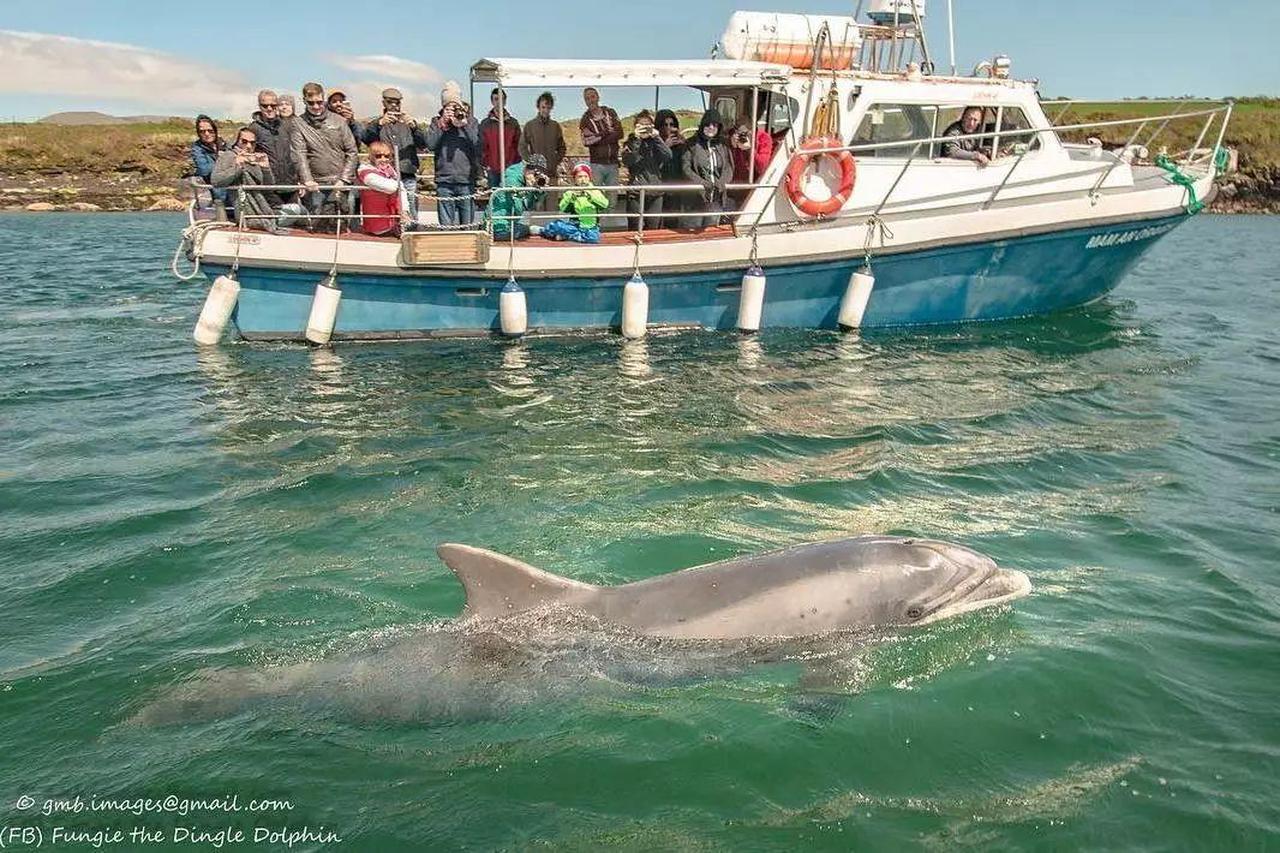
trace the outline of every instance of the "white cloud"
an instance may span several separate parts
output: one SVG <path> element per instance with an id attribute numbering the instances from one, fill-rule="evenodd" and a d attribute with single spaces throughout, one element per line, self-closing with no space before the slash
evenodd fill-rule
<path id="1" fill-rule="evenodd" d="M 405 81 L 426 84 L 443 82 L 443 75 L 436 69 L 426 64 L 389 55 L 360 55 L 356 56 L 334 55 L 328 57 L 329 61 L 338 67 L 348 71 L 370 75 L 379 80 Z"/>
<path id="2" fill-rule="evenodd" d="M 244 116 L 253 110 L 257 88 L 237 72 L 196 62 L 186 58 L 127 44 L 96 41 L 59 35 L 0 30 L 0 56 L 6 57 L 0 75 L 0 92 L 82 97 L 104 100 L 113 99 L 134 102 L 144 109 L 158 109 L 208 113 L 223 116 Z"/>

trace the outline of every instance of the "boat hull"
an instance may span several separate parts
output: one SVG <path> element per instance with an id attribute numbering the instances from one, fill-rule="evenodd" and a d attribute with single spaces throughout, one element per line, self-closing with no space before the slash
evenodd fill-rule
<path id="1" fill-rule="evenodd" d="M 885 254 L 874 259 L 875 286 L 863 320 L 863 328 L 908 326 L 995 320 L 1049 313 L 1094 301 L 1114 288 L 1151 245 L 1187 218 L 1179 215 L 1041 234 Z M 497 332 L 500 279 L 339 273 L 342 298 L 333 339 L 394 339 Z M 763 327 L 836 328 L 839 304 L 852 272 L 863 264 L 859 254 L 842 259 L 769 266 Z M 242 287 L 234 321 L 242 338 L 262 340 L 302 340 L 319 276 L 313 272 L 241 266 L 238 277 Z M 531 332 L 619 327 L 625 276 L 607 278 L 578 276 L 523 279 Z M 722 269 L 670 275 L 645 275 L 650 288 L 649 325 L 733 329 L 736 324 L 742 270 Z M 226 272 L 225 266 L 206 266 L 210 277 Z"/>

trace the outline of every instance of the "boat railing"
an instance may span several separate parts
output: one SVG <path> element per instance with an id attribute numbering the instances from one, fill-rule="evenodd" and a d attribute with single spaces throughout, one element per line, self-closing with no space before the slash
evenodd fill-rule
<path id="1" fill-rule="evenodd" d="M 1150 149 L 1172 122 L 1200 118 L 1205 120 L 1192 147 L 1166 156 L 1169 163 L 1185 169 L 1214 164 L 1235 104 L 1230 101 L 1208 109 L 1126 119 L 1112 119 L 1036 128 L 988 129 L 966 135 L 938 136 L 804 149 L 803 156 L 874 154 L 881 151 L 910 149 L 892 183 L 876 204 L 825 216 L 767 223 L 783 229 L 855 218 L 876 221 L 911 167 L 922 159 L 933 160 L 933 145 L 979 140 L 992 146 L 995 161 L 1016 157 L 1011 167 L 981 206 L 985 210 L 995 203 L 1024 159 L 1034 150 L 1032 142 L 1022 142 L 1046 135 L 1057 135 L 1126 127 L 1136 128 L 1118 151 L 1098 151 L 1100 176 L 1086 193 L 1096 201 L 1103 186 L 1118 166 L 1131 162 L 1133 149 Z M 723 220 L 742 226 L 745 219 L 754 218 L 748 227 L 753 234 L 761 228 L 784 182 L 772 181 L 768 183 L 728 183 L 724 188 L 724 200 L 738 202 L 721 210 L 686 209 L 648 213 L 646 205 L 653 194 L 698 197 L 707 190 L 702 184 L 612 185 L 592 186 L 614 199 L 636 199 L 635 209 L 603 211 L 596 216 L 603 223 L 636 223 L 634 230 L 639 241 L 650 222 Z M 500 240 L 515 239 L 517 221 L 527 224 L 564 218 L 558 210 L 530 210 L 516 215 L 486 214 L 482 221 L 456 226 L 414 223 L 415 231 L 486 231 L 493 235 L 495 224 L 502 223 Z M 281 214 L 246 214 L 244 195 L 251 192 L 285 193 L 302 191 L 353 194 L 372 190 L 356 184 L 335 184 L 316 187 L 277 184 L 237 186 L 237 220 L 234 226 L 241 231 L 259 222 L 281 219 Z M 496 195 L 537 193 L 557 196 L 582 189 L 572 185 L 493 187 L 460 197 L 417 192 L 418 201 L 492 200 Z M 343 222 L 350 226 L 370 218 L 386 219 L 385 214 L 374 216 L 351 212 L 334 213 L 307 213 L 294 217 L 312 222 L 336 220 L 335 235 L 340 240 Z M 1203 143 L 1221 116 L 1214 147 L 1203 149 Z M 755 190 L 768 189 L 768 195 L 757 204 Z M 1141 140 L 1145 128 L 1158 123 L 1146 140 Z M 1007 154 L 1002 154 L 1004 141 L 1011 141 Z M 797 155 L 794 144 L 788 154 Z"/>
<path id="2" fill-rule="evenodd" d="M 718 211 L 680 210 L 658 213 L 645 211 L 646 204 L 654 194 L 703 194 L 706 188 L 700 184 L 666 184 L 648 185 L 627 184 L 590 186 L 617 199 L 635 198 L 637 210 L 607 210 L 596 215 L 600 220 L 612 222 L 638 220 L 639 232 L 645 231 L 645 222 L 690 218 L 717 217 L 735 220 L 746 215 L 755 215 L 754 211 L 727 209 Z M 313 188 L 301 184 L 241 185 L 228 188 L 236 191 L 236 222 L 226 226 L 243 230 L 261 222 L 288 220 L 345 223 L 349 226 L 370 219 L 386 220 L 387 214 L 341 213 L 290 213 L 254 214 L 246 212 L 246 196 L 251 193 L 286 193 L 309 192 L 343 194 L 349 196 L 374 191 L 359 184 L 324 184 Z M 486 214 L 481 221 L 455 226 L 419 222 L 415 224 L 415 231 L 493 231 L 494 223 L 547 221 L 565 218 L 568 214 L 555 211 L 530 210 L 516 215 Z M 415 194 L 419 203 L 426 201 L 443 202 L 490 199 L 499 194 L 544 194 L 558 196 L 584 189 L 574 185 L 550 185 L 542 187 L 516 186 L 490 188 L 462 196 L 444 196 L 420 191 Z M 761 183 L 728 183 L 724 188 L 725 198 L 735 197 L 744 198 L 756 189 L 774 186 Z"/>
<path id="3" fill-rule="evenodd" d="M 1232 100 L 1210 109 L 1130 119 L 1103 120 L 1037 128 L 1007 129 L 986 129 L 972 134 L 922 137 L 878 143 L 865 143 L 805 149 L 805 156 L 873 153 L 893 149 L 910 149 L 895 179 L 875 206 L 846 210 L 829 216 L 778 224 L 782 227 L 852 218 L 876 220 L 912 165 L 922 159 L 933 161 L 932 155 L 921 157 L 921 150 L 930 151 L 934 145 L 967 141 L 988 142 L 993 145 L 993 162 L 1003 159 L 997 147 L 1005 139 L 1025 139 L 1047 135 L 1060 136 L 1065 133 L 1106 128 L 1137 127 L 1128 142 L 1116 152 L 1099 152 L 1099 157 L 1105 159 L 1105 168 L 1100 167 L 1101 176 L 1086 193 L 1096 202 L 1100 190 L 1117 167 L 1126 162 L 1125 153 L 1131 150 L 1144 129 L 1153 122 L 1162 122 L 1141 147 L 1150 148 L 1172 121 L 1196 118 L 1205 118 L 1195 144 L 1169 158 L 1171 164 L 1189 168 L 1212 163 L 1221 147 L 1234 107 Z M 1009 171 L 981 206 L 986 209 L 993 205 L 1018 167 L 1032 150 L 1031 143 L 1018 150 L 1016 144 L 1010 154 L 1017 157 Z M 772 192 L 759 210 L 753 228 L 759 228 L 781 187 L 780 183 L 772 186 Z M 1219 116 L 1222 120 L 1214 147 L 1206 152 L 1200 147 Z"/>

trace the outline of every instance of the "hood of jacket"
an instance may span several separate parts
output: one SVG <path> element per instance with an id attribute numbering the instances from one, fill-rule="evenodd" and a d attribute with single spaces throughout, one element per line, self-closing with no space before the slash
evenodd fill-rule
<path id="1" fill-rule="evenodd" d="M 716 139 L 718 141 L 723 139 L 724 131 L 724 123 L 717 109 L 711 108 L 704 113 L 698 125 L 698 137 L 701 141 L 706 139 L 705 132 L 706 128 L 714 124 L 719 128 Z"/>

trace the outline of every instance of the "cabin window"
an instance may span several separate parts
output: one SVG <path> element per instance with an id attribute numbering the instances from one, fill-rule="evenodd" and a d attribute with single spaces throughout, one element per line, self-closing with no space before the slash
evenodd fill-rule
<path id="1" fill-rule="evenodd" d="M 719 114 L 724 123 L 724 128 L 732 128 L 737 126 L 739 119 L 739 104 L 737 99 L 730 96 L 723 95 L 716 97 L 713 103 L 715 109 Z"/>
<path id="2" fill-rule="evenodd" d="M 1016 133 L 1012 136 L 1004 136 L 1011 131 L 1027 131 L 1033 127 L 1021 107 L 985 107 L 982 126 L 984 132 L 995 134 L 998 128 L 1001 135 L 999 142 L 1000 156 L 1021 153 L 1022 149 L 1013 146 L 1029 145 L 1030 152 L 1039 150 L 1043 147 L 1039 135 L 1027 133 Z M 936 129 L 932 136 L 942 137 L 951 126 L 959 122 L 967 105 L 951 104 L 938 107 Z M 934 146 L 931 156 L 941 158 L 941 143 Z M 995 142 L 995 136 L 984 140 L 984 145 L 991 147 Z"/>
<path id="3" fill-rule="evenodd" d="M 1004 107 L 1001 111 L 999 126 L 1000 138 L 1000 155 L 1021 154 L 1024 150 L 1022 146 L 1028 146 L 1025 150 L 1033 151 L 1040 150 L 1042 144 L 1039 135 L 1024 132 L 1032 129 L 1032 125 L 1021 108 L 1013 107 Z"/>
<path id="4" fill-rule="evenodd" d="M 933 128 L 938 108 L 931 105 L 901 104 L 874 104 L 866 111 L 851 143 L 854 146 L 928 139 L 933 135 Z M 854 152 L 859 157 L 903 158 L 912 157 L 913 152 L 918 156 L 929 156 L 930 145 L 911 144 Z"/>

